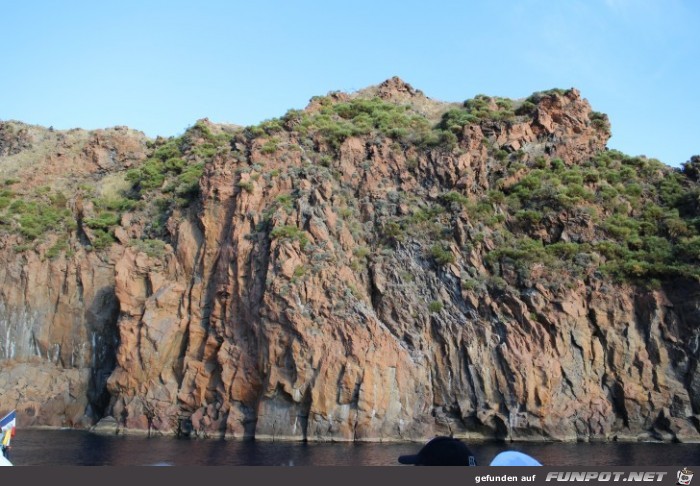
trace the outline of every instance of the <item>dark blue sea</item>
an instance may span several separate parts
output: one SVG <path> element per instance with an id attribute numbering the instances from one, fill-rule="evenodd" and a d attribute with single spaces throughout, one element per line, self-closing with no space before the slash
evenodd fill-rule
<path id="1" fill-rule="evenodd" d="M 221 440 L 211 439 L 178 439 L 171 437 L 119 436 L 103 436 L 84 431 L 68 430 L 37 430 L 18 429 L 12 444 L 11 461 L 17 466 L 116 466 L 139 465 L 208 466 L 377 466 L 398 465 L 398 455 L 415 453 L 422 444 L 410 443 L 313 443 Z M 608 465 L 621 466 L 687 466 L 700 465 L 700 444 L 638 443 L 509 443 L 480 442 L 468 444 L 476 456 L 479 465 L 487 465 L 496 454 L 506 449 L 518 450 L 533 456 L 546 466 Z"/>

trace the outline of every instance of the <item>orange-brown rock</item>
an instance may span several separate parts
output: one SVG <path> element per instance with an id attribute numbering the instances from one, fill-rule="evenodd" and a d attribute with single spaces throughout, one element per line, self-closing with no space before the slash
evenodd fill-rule
<path id="1" fill-rule="evenodd" d="M 652 291 L 590 275 L 563 285 L 547 285 L 548 268 L 534 267 L 528 281 L 518 280 L 516 270 L 503 266 L 501 283 L 493 278 L 484 262 L 497 235 L 473 221 L 465 211 L 456 213 L 444 251 L 456 257 L 445 266 L 436 266 L 421 235 L 391 233 L 393 218 L 414 214 L 417 202 L 438 200 L 446 191 L 459 190 L 476 201 L 505 178 L 522 179 L 524 172 L 507 173 L 494 151 L 521 152 L 524 162 L 544 156 L 575 165 L 605 149 L 608 133 L 591 122 L 591 108 L 576 90 L 542 97 L 531 117 L 512 123 L 489 121 L 465 125 L 455 149 L 403 147 L 386 137 L 346 136 L 329 162 L 315 163 L 326 142 L 305 146 L 292 131 L 275 132 L 276 147 L 270 150 L 267 138 L 235 134 L 228 151 L 217 152 L 204 167 L 198 204 L 168 220 L 169 240 L 158 257 L 126 243 L 142 230 L 136 217 L 124 216 L 111 249 L 103 255 L 82 250 L 68 259 L 41 260 L 41 251 L 17 256 L 4 249 L 1 272 L 0 331 L 9 333 L 0 351 L 4 363 L 0 391 L 10 392 L 25 424 L 75 425 L 111 416 L 125 430 L 190 431 L 201 436 L 350 441 L 421 439 L 440 433 L 463 437 L 525 440 L 700 439 L 700 370 L 698 366 L 698 283 L 668 283 Z M 79 153 L 83 165 L 108 173 L 139 163 L 146 153 L 144 145 L 120 132 L 107 141 L 99 134 L 90 135 Z M 595 237 L 595 226 L 585 215 L 568 210 L 537 227 L 523 229 L 545 240 L 587 241 Z M 393 102 L 413 103 L 432 114 L 438 105 L 396 77 L 371 90 L 372 94 Z M 74 387 L 73 401 L 55 395 L 60 380 Z M 313 101 L 309 112 L 321 110 L 321 101 Z M 335 101 L 348 101 L 353 96 L 336 94 Z M 116 144 L 118 156 L 112 158 L 109 143 Z M 33 383 L 45 383 L 46 395 Z"/>

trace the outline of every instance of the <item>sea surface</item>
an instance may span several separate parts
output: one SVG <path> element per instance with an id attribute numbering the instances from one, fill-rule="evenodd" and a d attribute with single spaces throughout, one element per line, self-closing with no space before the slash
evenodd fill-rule
<path id="1" fill-rule="evenodd" d="M 18 429 L 12 444 L 10 460 L 17 466 L 81 466 L 171 465 L 176 466 L 376 466 L 398 465 L 398 455 L 415 453 L 420 447 L 420 443 L 313 443 L 223 440 L 213 439 L 177 439 L 172 437 L 118 436 L 105 436 L 77 430 L 54 430 Z M 533 456 L 546 466 L 594 466 L 598 465 L 631 466 L 639 465 L 688 466 L 700 465 L 700 444 L 649 443 L 520 443 L 477 442 L 468 444 L 476 456 L 479 465 L 487 465 L 496 454 L 507 449 L 518 450 Z"/>

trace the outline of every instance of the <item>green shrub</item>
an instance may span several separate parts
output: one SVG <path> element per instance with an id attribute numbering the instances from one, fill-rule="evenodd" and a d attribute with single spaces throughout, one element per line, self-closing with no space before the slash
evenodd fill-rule
<path id="1" fill-rule="evenodd" d="M 17 245 L 13 246 L 13 251 L 16 253 L 22 253 L 31 249 L 33 249 L 33 245 L 31 244 L 20 244 L 22 245 Z"/>
<path id="2" fill-rule="evenodd" d="M 442 200 L 448 203 L 456 203 L 463 206 L 467 206 L 469 203 L 469 199 L 461 193 L 454 191 L 450 191 L 441 195 Z"/>
<path id="3" fill-rule="evenodd" d="M 452 251 L 449 247 L 439 244 L 437 244 L 432 246 L 430 250 L 430 254 L 438 265 L 444 265 L 451 264 L 455 262 L 455 257 Z"/>
<path id="4" fill-rule="evenodd" d="M 663 225 L 666 232 L 670 238 L 675 239 L 685 236 L 689 236 L 691 234 L 691 230 L 687 223 L 679 217 L 669 216 L 663 220 Z"/>
<path id="5" fill-rule="evenodd" d="M 432 313 L 438 313 L 442 311 L 444 307 L 443 303 L 440 301 L 434 300 L 429 303 L 428 310 Z"/>
<path id="6" fill-rule="evenodd" d="M 446 210 L 441 206 L 435 204 L 425 207 L 415 208 L 412 213 L 408 220 L 410 224 L 418 224 L 433 220 L 438 216 L 442 214 Z"/>
<path id="7" fill-rule="evenodd" d="M 545 251 L 548 253 L 564 259 L 570 260 L 580 253 L 580 246 L 578 243 L 566 242 L 558 242 L 553 244 L 552 244 L 545 247 Z"/>
<path id="8" fill-rule="evenodd" d="M 700 182 L 700 155 L 694 155 L 687 161 L 682 164 L 681 168 L 683 174 L 691 180 L 695 182 Z"/>
<path id="9" fill-rule="evenodd" d="M 254 189 L 254 186 L 252 182 L 238 182 L 237 186 L 249 193 L 252 193 Z"/>
<path id="10" fill-rule="evenodd" d="M 272 230 L 270 234 L 271 238 L 276 239 L 285 240 L 283 239 L 294 240 L 299 241 L 300 247 L 303 250 L 308 243 L 308 237 L 305 231 L 302 230 L 295 226 L 285 225 L 286 226 L 277 227 Z"/>
<path id="11" fill-rule="evenodd" d="M 537 109 L 537 105 L 530 100 L 526 100 L 516 109 L 515 114 L 518 115 L 525 115 L 529 116 L 534 114 Z"/>
<path id="12" fill-rule="evenodd" d="M 563 160 L 558 158 L 557 158 L 550 160 L 550 166 L 553 171 L 558 172 L 564 170 L 566 166 Z"/>
<path id="13" fill-rule="evenodd" d="M 458 109 L 451 109 L 444 114 L 438 126 L 439 128 L 453 132 L 461 132 L 464 126 L 478 122 L 479 118 L 466 110 Z"/>
<path id="14" fill-rule="evenodd" d="M 530 226 L 539 224 L 543 220 L 543 215 L 541 211 L 535 210 L 521 210 L 516 212 L 515 216 L 518 221 L 522 223 Z"/>
<path id="15" fill-rule="evenodd" d="M 585 183 L 595 183 L 599 182 L 600 178 L 600 174 L 597 170 L 591 169 L 587 170 L 583 173 L 583 179 Z"/>
<path id="16" fill-rule="evenodd" d="M 179 173 L 186 167 L 187 163 L 182 157 L 173 157 L 163 162 L 163 170 L 166 172 L 175 173 Z"/>
<path id="17" fill-rule="evenodd" d="M 529 96 L 526 101 L 531 103 L 536 106 L 542 99 L 557 96 L 563 96 L 569 91 L 564 89 L 558 88 L 552 88 L 552 89 L 541 91 L 536 92 Z"/>
<path id="18" fill-rule="evenodd" d="M 211 159 L 219 151 L 218 147 L 214 145 L 209 143 L 198 145 L 192 147 L 191 152 L 197 159 Z"/>
<path id="19" fill-rule="evenodd" d="M 102 229 L 93 229 L 93 238 L 89 241 L 94 249 L 99 250 L 106 248 L 116 241 L 112 234 Z"/>
<path id="20" fill-rule="evenodd" d="M 508 283 L 502 277 L 498 276 L 490 276 L 487 280 L 487 286 L 493 289 L 502 291 L 508 288 Z"/>
<path id="21" fill-rule="evenodd" d="M 605 183 L 604 185 L 600 185 L 598 189 L 597 195 L 599 200 L 604 201 L 609 201 L 614 199 L 619 194 L 617 190 L 609 184 Z"/>
<path id="22" fill-rule="evenodd" d="M 156 149 L 153 154 L 153 157 L 162 161 L 179 157 L 183 154 L 180 148 L 181 139 L 171 139 Z"/>
<path id="23" fill-rule="evenodd" d="M 305 265 L 299 265 L 297 266 L 296 266 L 293 272 L 293 279 L 297 279 L 302 277 L 306 274 L 307 269 Z"/>
<path id="24" fill-rule="evenodd" d="M 150 257 L 155 258 L 159 258 L 164 256 L 166 248 L 166 244 L 164 241 L 157 239 L 133 239 L 129 241 L 129 246 L 136 248 Z"/>
<path id="25" fill-rule="evenodd" d="M 47 250 L 46 255 L 47 258 L 52 259 L 56 258 L 60 253 L 66 251 L 68 248 L 68 243 L 64 240 L 59 240 L 51 247 Z"/>
<path id="26" fill-rule="evenodd" d="M 278 149 L 278 140 L 273 138 L 269 140 L 264 143 L 260 150 L 261 153 L 267 155 L 275 153 Z"/>
<path id="27" fill-rule="evenodd" d="M 175 187 L 175 194 L 188 200 L 191 200 L 197 197 L 200 193 L 199 181 L 202 177 L 204 165 L 202 163 L 198 163 L 186 167 L 177 177 Z"/>
<path id="28" fill-rule="evenodd" d="M 589 114 L 589 118 L 591 122 L 592 126 L 599 130 L 607 132 L 611 131 L 610 130 L 610 125 L 609 120 L 607 115 L 602 113 L 593 111 Z"/>
<path id="29" fill-rule="evenodd" d="M 211 158 L 221 146 L 228 144 L 230 136 L 225 134 L 219 135 L 213 135 L 208 127 L 203 123 L 198 123 L 187 132 L 183 138 L 171 140 L 156 149 L 150 157 L 140 166 L 127 171 L 126 178 L 132 185 L 131 199 L 141 199 L 145 193 L 160 189 L 164 192 L 174 192 L 177 198 L 186 205 L 197 197 L 199 193 L 199 180 L 203 174 L 204 162 L 193 163 L 187 161 L 183 148 L 184 140 L 198 139 L 204 137 L 207 142 L 188 147 L 195 159 Z"/>
<path id="30" fill-rule="evenodd" d="M 361 259 L 365 258 L 370 254 L 370 250 L 368 247 L 362 246 L 361 247 L 357 247 L 353 252 L 355 256 Z"/>
<path id="31" fill-rule="evenodd" d="M 679 257 L 684 260 L 697 264 L 700 260 L 700 236 L 694 236 L 681 242 L 678 246 L 676 250 Z"/>
<path id="32" fill-rule="evenodd" d="M 443 143 L 448 143 L 453 139 L 442 133 L 442 129 L 434 129 L 423 115 L 413 112 L 410 107 L 388 102 L 379 98 L 367 99 L 356 98 L 346 102 L 334 103 L 327 101 L 320 110 L 309 115 L 303 113 L 296 119 L 294 130 L 305 134 L 316 132 L 324 136 L 331 145 L 337 148 L 347 137 L 376 134 L 391 138 L 397 141 L 425 146 L 437 145 Z"/>
<path id="33" fill-rule="evenodd" d="M 391 243 L 398 243 L 404 241 L 406 236 L 405 229 L 401 225 L 401 224 L 395 221 L 388 221 L 382 226 L 381 230 L 383 237 L 385 240 Z"/>
<path id="34" fill-rule="evenodd" d="M 20 214 L 18 221 L 20 228 L 20 233 L 26 238 L 32 240 L 37 238 L 43 235 L 47 232 L 62 227 L 63 223 L 71 214 L 66 210 L 60 211 L 43 203 L 31 202 L 26 203 L 22 202 L 22 204 L 11 204 L 10 209 L 14 206 L 16 211 Z"/>
<path id="35" fill-rule="evenodd" d="M 291 194 L 282 194 L 275 199 L 276 203 L 281 207 L 286 209 L 289 210 L 293 209 L 294 205 L 294 200 Z"/>
<path id="36" fill-rule="evenodd" d="M 119 224 L 120 218 L 118 214 L 111 212 L 104 212 L 93 218 L 86 218 L 83 220 L 84 224 L 90 228 L 95 229 L 100 229 L 106 231 L 115 226 Z"/>
<path id="37" fill-rule="evenodd" d="M 480 282 L 474 279 L 468 278 L 467 279 L 463 279 L 461 282 L 462 289 L 465 290 L 471 291 L 479 289 L 481 286 Z"/>
<path id="38" fill-rule="evenodd" d="M 502 191 L 498 190 L 489 190 L 486 195 L 486 198 L 490 204 L 501 204 L 505 202 L 506 196 Z"/>

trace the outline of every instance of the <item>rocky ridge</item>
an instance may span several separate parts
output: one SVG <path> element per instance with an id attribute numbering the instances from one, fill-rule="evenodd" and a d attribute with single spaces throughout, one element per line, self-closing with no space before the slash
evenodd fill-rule
<path id="1" fill-rule="evenodd" d="M 312 99 L 308 107 L 253 127 L 226 127 L 202 119 L 180 138 L 151 140 L 124 127 L 95 132 L 57 132 L 12 122 L 0 123 L 0 166 L 6 185 L 0 253 L 1 389 L 20 413 L 20 424 L 89 427 L 108 416 L 117 430 L 283 440 L 418 440 L 437 434 L 519 440 L 700 440 L 699 297 L 695 224 L 697 183 L 660 162 L 606 150 L 610 129 L 606 116 L 593 111 L 577 90 L 550 90 L 519 101 L 481 95 L 462 104 L 439 103 L 395 77 L 356 94 L 335 93 Z"/>

